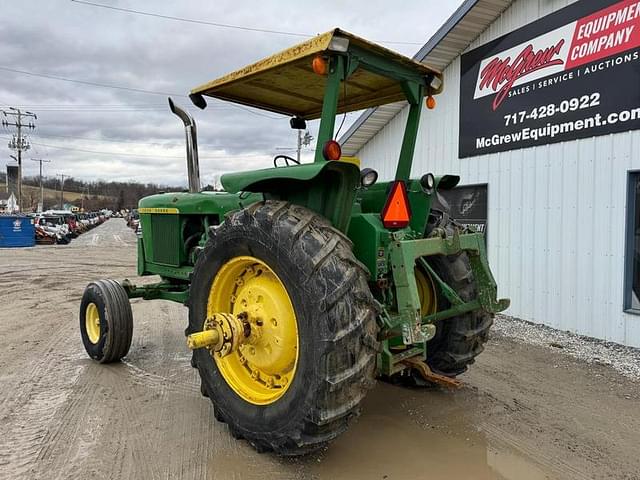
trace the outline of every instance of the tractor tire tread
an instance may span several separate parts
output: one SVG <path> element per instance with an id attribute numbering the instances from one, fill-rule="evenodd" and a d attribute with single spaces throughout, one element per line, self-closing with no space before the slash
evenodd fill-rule
<path id="1" fill-rule="evenodd" d="M 95 353 L 94 359 L 101 363 L 111 363 L 116 362 L 126 356 L 131 346 L 133 333 L 133 319 L 131 307 L 126 291 L 119 283 L 113 280 L 98 280 L 90 283 L 85 291 L 83 298 L 83 303 L 91 301 L 87 295 L 95 295 L 92 290 L 96 290 L 104 305 L 104 314 L 106 318 L 106 330 L 100 334 L 106 336 L 102 350 Z"/>
<path id="2" fill-rule="evenodd" d="M 438 373 L 453 377 L 465 372 L 479 354 L 483 352 L 485 343 L 489 340 L 489 331 L 493 323 L 493 315 L 481 310 L 477 310 L 441 321 L 435 337 L 427 343 L 427 363 L 432 370 Z M 476 290 L 475 281 L 467 254 L 463 253 L 442 257 L 432 257 L 428 259 L 431 266 L 457 293 L 463 301 L 468 301 L 476 298 Z M 458 227 L 452 220 L 443 218 L 441 225 L 449 235 Z"/>
<path id="3" fill-rule="evenodd" d="M 122 286 L 114 280 L 109 280 L 111 293 L 117 306 L 117 313 L 114 317 L 115 332 L 116 341 L 109 361 L 112 362 L 118 361 L 127 354 L 132 342 L 133 322 L 130 303 L 126 292 Z"/>

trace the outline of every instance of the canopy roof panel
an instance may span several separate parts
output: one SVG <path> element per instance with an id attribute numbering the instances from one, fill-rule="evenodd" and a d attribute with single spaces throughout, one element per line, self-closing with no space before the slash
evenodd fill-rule
<path id="1" fill-rule="evenodd" d="M 302 43 L 193 89 L 191 93 L 205 95 L 232 102 L 259 108 L 287 115 L 311 119 L 320 117 L 325 89 L 326 77 L 314 73 L 311 66 L 312 59 L 317 55 L 331 50 L 333 38 L 345 38 L 349 40 L 349 51 L 360 49 L 378 56 L 420 76 L 434 75 L 441 77 L 440 72 L 425 65 L 388 49 L 336 28 Z M 341 90 L 338 108 L 338 113 L 358 110 L 369 107 L 404 100 L 405 96 L 398 80 L 358 67 Z"/>

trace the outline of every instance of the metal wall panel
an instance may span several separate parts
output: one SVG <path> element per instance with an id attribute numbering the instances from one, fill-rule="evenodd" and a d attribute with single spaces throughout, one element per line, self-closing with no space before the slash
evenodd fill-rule
<path id="1" fill-rule="evenodd" d="M 624 267 L 627 171 L 640 168 L 640 131 L 627 132 L 462 159 L 458 159 L 458 138 L 460 59 L 456 58 L 445 70 L 445 92 L 436 98 L 438 105 L 433 112 L 424 108 L 412 174 L 417 177 L 427 172 L 461 174 L 463 184 L 488 183 L 488 223 L 491 227 L 488 246 L 490 260 L 499 285 L 499 294 L 513 299 L 508 315 L 558 328 L 634 346 L 640 346 L 640 316 L 623 312 Z M 407 112 L 406 107 L 357 153 L 364 165 L 376 168 L 383 180 L 393 177 Z M 547 0 L 516 0 L 469 48 L 474 48 L 574 2 Z"/>

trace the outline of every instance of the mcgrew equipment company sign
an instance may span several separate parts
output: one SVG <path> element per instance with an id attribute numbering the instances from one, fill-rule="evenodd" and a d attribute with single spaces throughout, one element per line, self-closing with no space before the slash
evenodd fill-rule
<path id="1" fill-rule="evenodd" d="M 640 1 L 582 0 L 463 55 L 461 59 L 461 85 L 459 157 L 465 157 L 636 129 L 640 128 Z"/>

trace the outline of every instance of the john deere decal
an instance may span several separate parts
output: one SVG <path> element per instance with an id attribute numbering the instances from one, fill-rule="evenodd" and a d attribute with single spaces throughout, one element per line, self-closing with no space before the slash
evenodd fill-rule
<path id="1" fill-rule="evenodd" d="M 640 1 L 594 1 L 582 0 L 463 55 L 461 61 L 460 137 L 459 144 L 459 157 L 465 157 L 635 129 L 640 128 Z"/>

